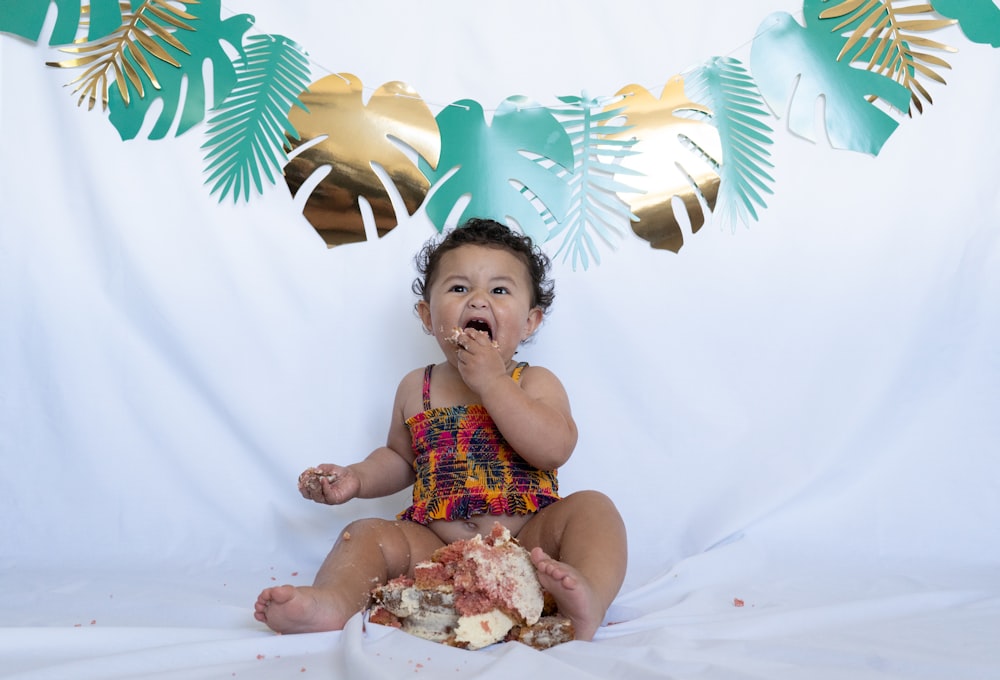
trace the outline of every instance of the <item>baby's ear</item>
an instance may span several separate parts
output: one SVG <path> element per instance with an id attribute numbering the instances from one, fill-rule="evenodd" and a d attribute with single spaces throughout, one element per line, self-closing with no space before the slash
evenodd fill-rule
<path id="1" fill-rule="evenodd" d="M 432 335 L 434 331 L 431 324 L 430 307 L 426 300 L 420 299 L 415 305 L 415 310 L 421 320 L 426 331 Z"/>
<path id="2" fill-rule="evenodd" d="M 531 337 L 541 324 L 544 314 L 543 310 L 539 307 L 535 307 L 530 310 L 527 318 L 525 322 L 521 337 L 522 343 Z"/>

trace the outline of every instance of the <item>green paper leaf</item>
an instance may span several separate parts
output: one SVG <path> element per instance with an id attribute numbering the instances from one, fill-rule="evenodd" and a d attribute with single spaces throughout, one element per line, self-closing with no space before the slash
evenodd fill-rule
<path id="1" fill-rule="evenodd" d="M 570 108 L 553 111 L 569 134 L 573 145 L 575 170 L 568 180 L 572 197 L 566 217 L 550 229 L 549 240 L 563 234 L 563 239 L 555 255 L 563 254 L 563 262 L 571 258 L 573 270 L 580 264 L 586 270 L 592 258 L 596 265 L 600 263 L 599 243 L 614 248 L 632 219 L 638 219 L 616 192 L 636 191 L 635 189 L 615 180 L 614 175 L 622 169 L 613 161 L 629 156 L 636 140 L 612 140 L 609 135 L 624 133 L 630 126 L 614 125 L 610 122 L 622 114 L 623 109 L 605 109 L 608 103 L 605 98 L 590 98 L 585 95 L 558 97 Z"/>
<path id="2" fill-rule="evenodd" d="M 830 31 L 830 24 L 817 19 L 825 4 L 822 0 L 804 0 L 804 11 L 807 22 L 805 28 L 784 12 L 773 13 L 760 24 L 751 51 L 751 68 L 762 95 L 773 111 L 782 111 L 788 104 L 789 130 L 809 140 L 814 140 L 815 102 L 821 96 L 825 97 L 825 128 L 832 146 L 876 155 L 898 125 L 898 121 L 867 98 L 876 96 L 902 112 L 908 111 L 910 96 L 909 90 L 887 77 L 855 67 L 837 58 L 846 41 L 844 37 Z"/>
<path id="3" fill-rule="evenodd" d="M 420 158 L 420 170 L 432 184 L 432 194 L 425 203 L 426 213 L 438 230 L 442 230 L 455 205 L 463 195 L 470 195 L 470 200 L 458 221 L 463 223 L 468 217 L 512 218 L 525 233 L 538 243 L 544 242 L 548 235 L 545 219 L 550 214 L 557 221 L 564 217 L 570 198 L 569 184 L 559 175 L 573 169 L 573 149 L 568 134 L 548 110 L 521 97 L 511 97 L 503 101 L 494 115 L 491 125 L 486 123 L 482 107 L 473 100 L 462 100 L 446 107 L 436 117 L 442 141 L 441 155 L 436 171 Z M 542 162 L 537 162 L 524 154 L 537 156 Z"/>
<path id="4" fill-rule="evenodd" d="M 262 193 L 261 170 L 272 184 L 289 158 L 285 150 L 286 134 L 297 140 L 298 135 L 287 115 L 293 105 L 305 109 L 297 96 L 308 87 L 310 75 L 308 57 L 297 44 L 278 34 L 249 37 L 244 47 L 244 54 L 234 64 L 237 82 L 230 96 L 216 109 L 208 124 L 208 141 L 201 147 L 208 150 L 205 158 L 210 175 L 206 183 L 214 182 L 211 193 L 220 192 L 220 202 L 232 191 L 234 203 L 241 195 L 248 200 L 252 181 L 258 193 Z"/>
<path id="5" fill-rule="evenodd" d="M 755 206 L 767 207 L 761 193 L 772 194 L 773 179 L 764 168 L 774 167 L 769 160 L 772 129 L 759 119 L 769 117 L 755 83 L 747 70 L 738 59 L 714 57 L 685 77 L 685 92 L 690 99 L 709 108 L 712 112 L 708 122 L 718 128 L 723 160 L 719 169 L 720 184 L 715 213 L 720 222 L 734 229 L 738 221 L 748 225 L 749 218 L 758 219 Z"/>
<path id="6" fill-rule="evenodd" d="M 49 39 L 49 45 L 61 45 L 73 43 L 85 31 L 87 41 L 95 41 L 115 31 L 122 24 L 122 9 L 119 0 L 93 0 L 87 5 L 88 13 L 83 13 L 80 0 L 0 0 L 0 31 L 17 35 L 35 41 L 39 40 L 50 5 L 55 5 L 57 14 L 55 23 Z"/>
<path id="7" fill-rule="evenodd" d="M 946 17 L 958 20 L 961 29 L 968 39 L 976 43 L 988 44 L 994 47 L 1000 47 L 1000 10 L 993 0 L 931 0 L 931 4 L 937 12 Z"/>
<path id="8" fill-rule="evenodd" d="M 221 0 L 202 0 L 187 7 L 187 11 L 195 17 L 188 24 L 195 30 L 176 30 L 166 16 L 146 17 L 143 23 L 154 36 L 140 32 L 142 47 L 153 54 L 164 55 L 178 65 L 173 66 L 161 57 L 149 63 L 156 80 L 150 80 L 142 66 L 143 56 L 139 50 L 130 50 L 124 60 L 137 72 L 138 85 L 130 78 L 127 83 L 128 100 L 124 99 L 119 88 L 111 89 L 108 98 L 110 119 L 123 140 L 133 139 L 138 133 L 151 106 L 157 99 L 162 100 L 163 108 L 148 138 L 153 140 L 165 138 L 174 120 L 178 118 L 177 136 L 204 120 L 207 105 L 203 69 L 205 62 L 211 62 L 213 73 L 213 106 L 223 102 L 236 84 L 235 70 L 221 43 L 229 43 L 236 51 L 241 51 L 242 37 L 253 23 L 253 16 L 243 14 L 221 20 Z M 183 102 L 180 94 L 186 80 L 186 93 Z"/>
<path id="9" fill-rule="evenodd" d="M 49 41 L 49 45 L 67 44 L 74 41 L 80 28 L 81 4 L 79 0 L 0 0 L 0 31 L 20 36 L 33 41 L 39 40 L 50 5 L 55 4 L 57 11 L 57 18 Z M 113 5 L 117 10 L 118 4 L 117 0 L 98 0 L 97 5 Z"/>

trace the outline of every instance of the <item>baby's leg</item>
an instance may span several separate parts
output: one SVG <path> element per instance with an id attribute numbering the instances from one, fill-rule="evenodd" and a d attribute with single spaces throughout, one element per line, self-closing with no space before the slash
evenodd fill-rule
<path id="1" fill-rule="evenodd" d="M 368 519 L 354 522 L 347 526 L 320 568 L 311 587 L 284 585 L 265 589 L 259 596 L 255 606 L 255 618 L 279 633 L 292 633 L 340 630 L 352 616 L 365 606 L 368 594 L 373 587 L 405 573 L 411 573 L 413 565 L 428 558 L 443 542 L 425 526 L 411 522 Z"/>
<path id="2" fill-rule="evenodd" d="M 538 512 L 519 533 L 517 539 L 530 551 L 542 586 L 556 600 L 561 614 L 573 621 L 576 640 L 592 639 L 623 582 L 627 560 L 627 542 L 624 524 L 612 501 L 599 492 L 585 491 L 573 494 Z"/>

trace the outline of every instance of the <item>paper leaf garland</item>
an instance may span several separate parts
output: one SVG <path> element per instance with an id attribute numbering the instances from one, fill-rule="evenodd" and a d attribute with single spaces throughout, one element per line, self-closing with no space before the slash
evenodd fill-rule
<path id="1" fill-rule="evenodd" d="M 207 182 L 215 182 L 211 192 L 220 192 L 220 202 L 232 191 L 234 202 L 242 195 L 249 199 L 251 181 L 258 193 L 262 193 L 261 170 L 265 173 L 269 182 L 273 184 L 288 160 L 285 151 L 286 133 L 298 137 L 286 113 L 299 103 L 297 98 L 309 82 L 308 58 L 296 44 L 281 36 L 264 35 L 249 38 L 244 47 L 244 54 L 234 64 L 238 82 L 229 97 L 217 108 L 208 125 L 208 142 L 202 147 L 210 150 L 206 153 L 207 170 L 212 173 Z"/>
<path id="2" fill-rule="evenodd" d="M 815 140 L 814 112 L 816 100 L 825 96 L 825 128 L 833 147 L 876 155 L 898 125 L 898 121 L 868 100 L 872 96 L 878 97 L 902 112 L 908 111 L 910 96 L 909 90 L 885 76 L 853 67 L 849 62 L 836 60 L 846 41 L 844 37 L 830 31 L 831 24 L 818 19 L 824 0 L 805 0 L 806 27 L 801 26 L 788 13 L 774 13 L 761 24 L 751 50 L 751 66 L 762 95 L 776 115 L 788 105 L 789 130 L 807 139 Z"/>
<path id="3" fill-rule="evenodd" d="M 957 20 L 964 34 L 973 42 L 990 45 L 994 47 L 1000 47 L 1000 9 L 993 0 L 931 0 L 932 7 L 942 15 Z"/>
<path id="4" fill-rule="evenodd" d="M 727 224 L 734 230 L 737 222 L 748 224 L 751 218 L 757 220 L 756 206 L 767 207 L 761 193 L 771 194 L 774 180 L 765 169 L 774 165 L 769 161 L 772 129 L 761 120 L 768 117 L 763 101 L 751 76 L 738 59 L 715 57 L 693 71 L 685 80 L 685 92 L 692 100 L 704 105 L 713 112 L 708 122 L 719 131 L 721 154 L 725 162 L 719 167 L 720 183 L 717 205 L 714 214 L 719 224 Z"/>
<path id="5" fill-rule="evenodd" d="M 563 262 L 571 258 L 574 271 L 579 263 L 586 270 L 591 259 L 600 264 L 599 242 L 614 248 L 630 220 L 638 219 L 616 193 L 636 190 L 614 179 L 615 174 L 626 172 L 618 164 L 630 155 L 636 139 L 611 139 L 608 135 L 621 135 L 628 131 L 628 126 L 614 125 L 613 120 L 621 115 L 622 108 L 608 108 L 604 98 L 584 97 L 569 96 L 559 97 L 570 108 L 553 112 L 569 134 L 574 151 L 574 173 L 567 179 L 572 196 L 570 207 L 565 217 L 550 230 L 549 239 L 562 235 L 564 239 L 555 254 L 563 256 Z"/>
<path id="6" fill-rule="evenodd" d="M 213 70 L 213 106 L 223 102 L 236 84 L 236 75 L 232 61 L 220 43 L 229 43 L 236 51 L 242 51 L 242 37 L 252 24 L 251 15 L 237 15 L 222 21 L 220 0 L 202 0 L 188 5 L 190 26 L 197 26 L 197 30 L 185 32 L 183 44 L 170 29 L 177 26 L 166 10 L 155 11 L 151 8 L 160 2 L 143 2 L 136 20 L 148 26 L 153 35 L 149 36 L 138 30 L 136 36 L 147 50 L 162 50 L 176 66 L 161 58 L 149 63 L 153 78 L 142 66 L 142 52 L 130 50 L 125 57 L 137 74 L 139 84 L 130 79 L 127 83 L 129 97 L 123 96 L 120 89 L 112 89 L 108 96 L 109 118 L 124 141 L 136 137 L 152 104 L 158 99 L 163 101 L 163 108 L 149 135 L 152 140 L 164 138 L 177 118 L 177 136 L 204 120 L 206 109 L 206 96 L 203 69 L 206 62 L 210 62 Z M 186 80 L 186 93 L 182 102 L 181 95 Z"/>
<path id="7" fill-rule="evenodd" d="M 558 221 L 564 218 L 570 199 L 569 185 L 557 173 L 572 170 L 574 162 L 572 144 L 566 131 L 548 110 L 521 97 L 512 97 L 502 101 L 489 124 L 485 119 L 482 107 L 475 101 L 463 100 L 446 107 L 438 114 L 437 121 L 441 136 L 441 159 L 435 170 L 422 160 L 419 167 L 435 188 L 425 203 L 426 213 L 438 230 L 442 230 L 460 198 L 467 194 L 470 200 L 456 221 L 461 222 L 472 216 L 489 216 L 499 220 L 511 217 L 523 232 L 539 243 L 544 242 L 548 235 L 544 217 L 548 212 Z M 527 154 L 545 162 L 533 161 Z"/>
<path id="8" fill-rule="evenodd" d="M 939 71 L 951 65 L 929 51 L 956 51 L 923 35 L 956 23 L 974 41 L 1000 46 L 1000 9 L 994 0 L 802 0 L 803 25 L 782 11 L 763 21 L 752 44 L 749 70 L 736 59 L 716 57 L 667 82 L 659 99 L 633 84 L 611 97 L 558 97 L 564 106 L 550 109 L 518 97 L 508 97 L 490 117 L 476 101 L 461 100 L 434 114 L 407 84 L 386 83 L 364 104 L 360 80 L 345 73 L 320 80 L 302 95 L 309 69 L 305 54 L 289 40 L 271 35 L 242 41 L 254 18 L 246 14 L 221 20 L 221 0 L 91 0 L 0 0 L 0 31 L 38 40 L 53 5 L 57 11 L 49 42 L 78 57 L 48 65 L 81 69 L 75 92 L 93 108 L 99 101 L 124 140 L 137 136 L 158 99 L 163 103 L 148 138 L 161 139 L 175 129 L 178 136 L 205 119 L 207 93 L 201 69 L 211 66 L 215 110 L 207 128 L 206 163 L 212 193 L 249 199 L 251 186 L 262 193 L 264 178 L 274 185 L 280 169 L 308 219 L 331 247 L 382 236 L 422 206 L 437 230 L 476 214 L 511 221 L 538 242 L 559 239 L 558 254 L 575 267 L 600 262 L 602 247 L 614 248 L 628 225 L 655 248 L 679 251 L 686 227 L 697 233 L 708 209 L 724 225 L 755 220 L 774 184 L 769 172 L 772 129 L 762 121 L 772 112 L 788 118 L 788 130 L 810 140 L 823 130 L 834 147 L 877 155 L 902 116 L 932 102 L 925 81 L 945 82 Z M 822 121 L 814 114 L 818 99 L 825 103 Z"/>
<path id="9" fill-rule="evenodd" d="M 933 104 L 931 96 L 919 81 L 922 75 L 945 85 L 945 81 L 934 68 L 951 68 L 947 62 L 935 55 L 919 51 L 929 49 L 955 53 L 954 48 L 915 34 L 943 28 L 956 23 L 952 20 L 926 17 L 914 19 L 908 17 L 933 14 L 933 8 L 922 0 L 918 0 L 919 4 L 906 4 L 901 0 L 894 3 L 881 0 L 868 0 L 861 5 L 855 0 L 845 0 L 821 12 L 820 19 L 837 19 L 831 31 L 849 35 L 837 58 L 861 65 L 868 70 L 887 76 L 907 88 L 911 94 L 911 110 L 923 111 L 921 99 Z"/>
<path id="10" fill-rule="evenodd" d="M 415 91 L 404 83 L 393 82 L 382 85 L 365 105 L 361 80 L 350 74 L 335 74 L 316 81 L 302 97 L 304 109 L 291 111 L 289 119 L 301 138 L 290 140 L 294 156 L 285 171 L 285 179 L 293 195 L 315 184 L 304 206 L 304 215 L 330 246 L 366 241 L 365 225 L 359 202 L 362 198 L 371 208 L 378 235 L 382 236 L 398 224 L 397 215 L 389 192 L 373 166 L 379 166 L 401 198 L 401 209 L 410 215 L 419 208 L 430 186 L 424 175 L 396 142 L 413 150 L 428 163 L 436 166 L 441 146 L 434 116 Z"/>
<path id="11" fill-rule="evenodd" d="M 631 85 L 621 89 L 617 94 L 625 97 L 622 113 L 630 129 L 626 132 L 609 135 L 611 139 L 635 138 L 634 155 L 626 159 L 616 177 L 633 186 L 634 190 L 619 193 L 637 219 L 632 222 L 632 231 L 655 248 L 679 252 L 684 240 L 680 221 L 674 210 L 673 200 L 676 196 L 682 201 L 692 233 L 696 233 L 706 221 L 701 202 L 710 210 L 714 208 L 720 179 L 717 168 L 722 159 L 718 131 L 707 123 L 708 109 L 689 100 L 685 94 L 683 78 L 674 77 L 666 85 L 658 99 L 640 85 Z M 692 119 L 692 114 L 702 114 L 702 120 Z"/>

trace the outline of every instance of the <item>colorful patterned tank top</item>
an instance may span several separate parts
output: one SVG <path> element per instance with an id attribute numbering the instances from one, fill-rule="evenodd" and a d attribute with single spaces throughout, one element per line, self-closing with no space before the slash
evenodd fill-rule
<path id="1" fill-rule="evenodd" d="M 559 500 L 556 471 L 539 470 L 522 459 L 507 443 L 483 405 L 475 404 L 432 408 L 430 402 L 431 366 L 426 367 L 423 384 L 423 411 L 406 420 L 416 457 L 413 464 L 416 478 L 413 488 L 413 504 L 397 517 L 424 524 L 436 519 L 454 520 L 465 519 L 478 515 L 529 514 Z M 526 363 L 522 362 L 514 370 L 512 378 L 518 382 Z"/>

